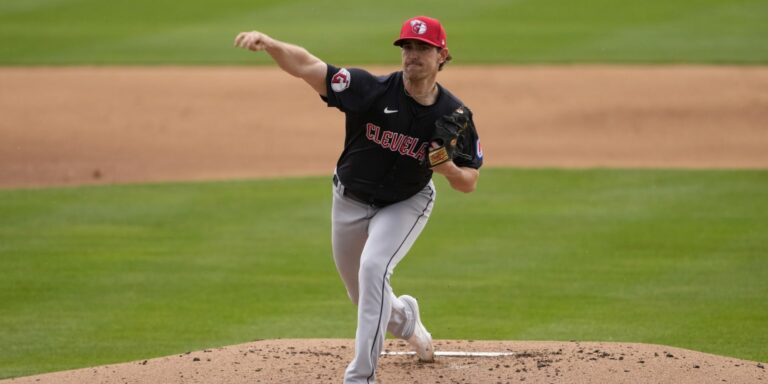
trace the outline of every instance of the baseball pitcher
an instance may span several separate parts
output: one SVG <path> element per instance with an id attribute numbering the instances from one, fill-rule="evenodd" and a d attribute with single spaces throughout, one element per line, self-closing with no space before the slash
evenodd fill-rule
<path id="1" fill-rule="evenodd" d="M 375 76 L 362 69 L 337 67 L 322 61 L 301 47 L 276 40 L 261 32 L 242 32 L 235 39 L 235 46 L 253 51 L 265 51 L 285 72 L 302 79 L 314 89 L 328 106 L 337 108 L 346 115 L 344 148 L 340 156 L 333 176 L 332 245 L 335 264 L 351 301 L 357 305 L 357 326 L 354 358 L 345 371 L 344 383 L 374 383 L 378 358 L 381 353 L 386 332 L 407 341 L 421 361 L 432 361 L 434 357 L 431 335 L 422 323 L 417 300 L 409 295 L 396 296 L 390 284 L 391 275 L 424 228 L 433 209 L 436 193 L 432 178 L 434 172 L 443 175 L 454 189 L 464 192 L 475 190 L 483 157 L 471 110 L 436 81 L 438 73 L 452 58 L 448 51 L 446 31 L 438 20 L 422 15 L 405 21 L 394 44 L 401 48 L 402 70 L 383 76 Z"/>

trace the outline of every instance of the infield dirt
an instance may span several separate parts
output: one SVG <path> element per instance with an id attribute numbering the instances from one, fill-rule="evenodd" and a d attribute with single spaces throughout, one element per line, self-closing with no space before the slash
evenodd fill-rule
<path id="1" fill-rule="evenodd" d="M 343 143 L 343 115 L 327 107 L 305 83 L 273 68 L 180 68 L 176 67 L 98 68 L 0 68 L 0 187 L 17 187 L 181 180 L 200 180 L 331 174 Z M 768 168 L 768 67 L 573 67 L 448 67 L 438 79 L 473 109 L 488 166 L 549 167 Z M 374 68 L 373 73 L 385 73 L 393 68 Z"/>
<path id="2" fill-rule="evenodd" d="M 379 359 L 377 384 L 453 383 L 474 384 L 499 383 L 613 383 L 618 384 L 657 383 L 685 384 L 728 383 L 768 383 L 768 375 L 763 364 L 657 345 L 583 342 L 546 342 L 462 341 L 442 340 L 435 343 L 436 351 L 512 352 L 512 356 L 496 357 L 437 357 L 434 363 L 420 363 L 415 356 L 383 356 Z M 3 381 L 8 384 L 81 384 L 112 383 L 129 384 L 162 383 L 166 384 L 215 383 L 243 384 L 248 383 L 340 383 L 346 364 L 352 359 L 354 344 L 351 340 L 268 340 L 153 359 L 55 373 Z M 387 341 L 385 351 L 408 351 L 403 341 Z"/>
<path id="3" fill-rule="evenodd" d="M 343 142 L 342 114 L 325 106 L 305 84 L 273 68 L 0 68 L 0 188 L 117 183 L 228 179 L 331 174 Z M 440 75 L 440 82 L 462 98 L 474 111 L 485 154 L 486 166 L 553 167 L 768 168 L 768 67 L 573 67 L 450 67 Z M 379 363 L 379 383 L 768 383 L 764 364 L 656 345 L 574 342 L 438 341 L 438 351 L 510 351 L 513 356 L 486 358 L 440 358 L 433 364 L 419 364 L 413 356 L 384 356 Z M 148 360 L 7 380 L 2 383 L 337 383 L 352 355 L 351 340 L 271 340 Z M 387 341 L 389 350 L 406 350 L 401 341 Z M 393 68 L 377 68 L 374 73 L 384 73 Z"/>

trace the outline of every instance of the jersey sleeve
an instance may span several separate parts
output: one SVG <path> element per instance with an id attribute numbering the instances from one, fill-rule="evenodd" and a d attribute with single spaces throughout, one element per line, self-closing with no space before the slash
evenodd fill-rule
<path id="1" fill-rule="evenodd" d="M 453 160 L 456 165 L 460 167 L 466 167 L 478 169 L 483 165 L 483 152 L 479 137 L 471 114 L 470 115 L 470 120 L 472 123 L 468 125 L 467 131 L 462 135 L 457 145 L 458 152 L 464 155 L 457 155 Z"/>
<path id="2" fill-rule="evenodd" d="M 335 107 L 345 112 L 358 112 L 366 110 L 379 94 L 383 88 L 380 79 L 364 70 L 355 68 L 338 68 L 329 64 L 326 76 L 326 96 L 321 98 L 326 102 L 329 107 Z"/>

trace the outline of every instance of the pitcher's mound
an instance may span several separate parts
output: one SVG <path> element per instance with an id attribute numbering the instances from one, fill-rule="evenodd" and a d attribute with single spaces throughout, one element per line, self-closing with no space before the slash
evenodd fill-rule
<path id="1" fill-rule="evenodd" d="M 597 342 L 520 342 L 498 341 L 435 341 L 435 349 L 439 352 L 434 363 L 420 363 L 415 356 L 406 353 L 409 349 L 403 341 L 386 341 L 385 351 L 378 363 L 377 383 L 637 383 L 768 383 L 768 375 L 762 363 L 729 358 L 682 349 L 657 345 Z M 354 342 L 350 340 L 311 339 L 307 340 L 268 340 L 148 360 L 13 379 L 8 383 L 54 383 L 58 384 L 125 383 L 340 383 L 346 366 L 353 356 Z"/>

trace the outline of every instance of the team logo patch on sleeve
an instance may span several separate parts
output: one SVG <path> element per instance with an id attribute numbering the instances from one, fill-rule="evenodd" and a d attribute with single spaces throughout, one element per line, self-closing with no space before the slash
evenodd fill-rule
<path id="1" fill-rule="evenodd" d="M 331 87 L 333 91 L 338 93 L 343 91 L 349 88 L 351 81 L 351 75 L 349 71 L 345 68 L 341 68 L 337 73 L 332 76 L 331 83 Z"/>
<path id="2" fill-rule="evenodd" d="M 479 138 L 476 142 L 476 151 L 478 158 L 482 159 L 483 157 L 483 152 L 481 144 Z"/>

